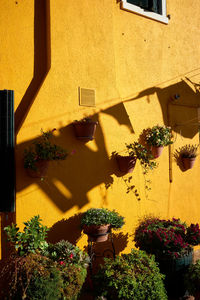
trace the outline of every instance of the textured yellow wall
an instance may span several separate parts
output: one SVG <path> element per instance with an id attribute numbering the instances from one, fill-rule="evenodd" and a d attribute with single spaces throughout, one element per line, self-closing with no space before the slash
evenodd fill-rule
<path id="1" fill-rule="evenodd" d="M 125 143 L 137 141 L 143 129 L 158 124 L 167 124 L 167 103 L 174 94 L 180 94 L 179 104 L 196 106 L 200 105 L 199 95 L 191 82 L 200 82 L 199 69 L 200 46 L 198 42 L 200 37 L 200 21 L 199 17 L 200 3 L 194 0 L 189 3 L 172 0 L 167 0 L 167 13 L 171 15 L 169 26 L 120 9 L 120 3 L 115 0 L 96 0 L 50 1 L 1 0 L 0 5 L 0 89 L 13 89 L 15 93 L 15 110 L 23 99 L 33 104 L 17 135 L 16 158 L 16 185 L 17 190 L 16 209 L 16 220 L 19 225 L 38 213 L 46 225 L 52 227 L 52 237 L 69 238 L 78 222 L 73 216 L 91 207 L 105 207 L 116 210 L 125 217 L 126 223 L 123 229 L 124 235 L 132 233 L 139 217 L 149 213 L 163 217 L 180 217 L 184 222 L 199 222 L 199 173 L 200 162 L 198 157 L 194 169 L 183 172 L 173 158 L 172 167 L 173 182 L 169 183 L 169 152 L 167 147 L 158 161 L 160 167 L 148 175 L 151 180 L 151 191 L 146 193 L 144 179 L 139 162 L 131 175 L 131 184 L 135 186 L 134 190 L 128 193 L 125 180 L 130 176 L 120 177 L 115 162 L 111 158 L 113 150 L 125 154 Z M 42 181 L 28 178 L 23 167 L 23 149 L 39 134 L 41 129 L 46 130 L 56 128 L 55 140 L 69 151 L 76 151 L 75 155 L 69 155 L 65 162 L 52 162 L 46 179 Z M 173 106 L 169 104 L 170 123 L 173 127 L 175 143 L 172 147 L 172 156 L 174 151 L 186 143 L 198 143 L 198 113 L 196 108 Z M 99 121 L 95 140 L 85 144 L 75 139 L 71 123 L 88 115 Z M 96 92 L 96 107 L 79 107 L 78 87 L 93 88 Z M 75 238 L 81 247 L 87 244 L 86 237 L 76 230 Z M 46 9 L 47 23 L 40 19 L 39 9 Z M 133 244 L 130 237 L 125 251 L 129 251 Z M 22 109 L 17 121 L 23 119 Z M 135 188 L 140 196 L 140 202 L 135 194 Z M 45 52 L 41 43 L 45 38 Z"/>

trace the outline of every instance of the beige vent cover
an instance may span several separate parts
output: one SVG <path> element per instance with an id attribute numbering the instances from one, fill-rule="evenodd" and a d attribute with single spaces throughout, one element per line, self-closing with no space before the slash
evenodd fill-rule
<path id="1" fill-rule="evenodd" d="M 91 89 L 81 88 L 79 88 L 79 104 L 83 106 L 95 106 L 95 90 Z"/>

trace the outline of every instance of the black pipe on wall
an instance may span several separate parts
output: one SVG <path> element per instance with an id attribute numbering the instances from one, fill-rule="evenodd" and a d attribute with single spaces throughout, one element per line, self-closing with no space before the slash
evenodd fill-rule
<path id="1" fill-rule="evenodd" d="M 0 185 L 0 189 L 1 193 L 0 198 L 0 212 L 15 212 L 15 164 L 14 147 L 15 143 L 14 130 L 14 91 L 10 90 L 0 90 L 0 168 L 1 172 Z"/>

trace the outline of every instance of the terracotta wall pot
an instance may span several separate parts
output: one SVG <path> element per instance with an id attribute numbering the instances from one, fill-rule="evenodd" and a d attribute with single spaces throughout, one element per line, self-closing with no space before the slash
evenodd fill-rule
<path id="1" fill-rule="evenodd" d="M 42 178 L 46 176 L 48 169 L 49 165 L 49 161 L 45 160 L 38 160 L 36 163 L 36 168 L 38 169 L 34 170 L 33 170 L 29 168 L 25 169 L 27 170 L 27 174 L 31 177 L 36 178 Z"/>
<path id="2" fill-rule="evenodd" d="M 185 170 L 187 170 L 193 168 L 196 158 L 197 157 L 192 158 L 188 158 L 182 157 L 182 162 Z"/>
<path id="3" fill-rule="evenodd" d="M 124 173 L 131 173 L 133 170 L 135 166 L 137 158 L 136 157 L 124 156 L 117 155 L 116 158 L 118 166 L 120 171 Z"/>
<path id="4" fill-rule="evenodd" d="M 88 237 L 89 241 L 98 242 L 102 242 L 107 241 L 109 232 L 110 232 L 110 224 L 105 224 L 107 225 L 92 225 L 88 226 L 84 225 L 83 228 L 83 232 L 88 235 Z"/>
<path id="5" fill-rule="evenodd" d="M 73 125 L 75 133 L 76 138 L 82 140 L 92 140 L 94 139 L 94 135 L 96 130 L 97 122 L 74 122 Z"/>
<path id="6" fill-rule="evenodd" d="M 161 156 L 162 152 L 164 147 L 162 146 L 152 146 L 151 149 L 152 154 L 154 158 L 157 158 Z"/>

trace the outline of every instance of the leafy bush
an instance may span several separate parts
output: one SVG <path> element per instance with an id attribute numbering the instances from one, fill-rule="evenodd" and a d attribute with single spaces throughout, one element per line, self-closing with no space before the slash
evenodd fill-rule
<path id="1" fill-rule="evenodd" d="M 63 299 L 69 300 L 73 300 L 77 299 L 87 274 L 87 269 L 89 262 L 89 258 L 86 252 L 81 251 L 79 248 L 71 244 L 70 242 L 63 240 L 55 244 L 50 244 L 45 252 L 47 256 L 53 260 L 56 264 L 57 268 L 59 269 L 63 284 L 62 287 L 62 295 Z"/>
<path id="2" fill-rule="evenodd" d="M 164 220 L 157 218 L 151 217 L 147 217 L 140 221 L 139 226 L 135 229 L 134 239 L 136 247 L 140 249 L 156 255 L 156 257 L 162 258 L 163 257 L 168 257 L 177 258 L 189 253 L 192 249 L 191 245 L 196 245 L 200 243 L 200 232 L 198 223 L 197 225 L 191 224 L 188 228 L 185 223 L 181 222 L 180 219 Z"/>
<path id="3" fill-rule="evenodd" d="M 19 232 L 19 227 L 17 227 L 17 224 L 13 224 L 6 227 L 3 229 L 6 231 L 8 238 L 9 241 L 13 244 L 19 255 L 23 255 L 26 253 L 30 252 L 35 253 L 36 250 L 44 250 L 48 245 L 46 241 L 45 240 L 47 235 L 47 231 L 50 230 L 45 226 L 41 224 L 41 220 L 39 215 L 30 219 L 30 221 L 24 222 L 25 228 L 24 226 L 23 232 Z"/>
<path id="4" fill-rule="evenodd" d="M 117 256 L 115 260 L 105 259 L 105 263 L 94 277 L 94 280 L 96 296 L 98 297 L 102 296 L 109 300 L 123 299 L 124 300 L 128 299 L 141 300 L 156 300 L 160 299 L 164 300 L 167 299 L 166 293 L 163 282 L 164 275 L 160 274 L 159 269 L 155 261 L 153 256 L 149 256 L 143 251 L 132 250 L 131 254 L 125 254 L 121 256 Z"/>
<path id="5" fill-rule="evenodd" d="M 81 227 L 85 226 L 84 225 L 88 226 L 93 225 L 103 225 L 110 224 L 111 226 L 111 228 L 116 229 L 121 228 L 124 224 L 124 217 L 120 216 L 115 210 L 111 211 L 105 208 L 91 208 L 84 213 L 82 218 L 81 221 Z"/>
<path id="6" fill-rule="evenodd" d="M 190 294 L 194 295 L 198 293 L 200 297 L 200 260 L 197 260 L 195 264 L 190 265 L 190 266 L 186 274 L 185 275 L 185 285 Z"/>
<path id="7" fill-rule="evenodd" d="M 64 240 L 61 240 L 61 241 L 55 244 L 49 244 L 47 249 L 45 250 L 45 254 L 54 261 L 62 265 L 73 265 L 84 266 L 86 269 L 89 263 L 89 257 L 87 253 L 79 249 L 79 247 L 75 246 L 69 242 Z"/>
<path id="8" fill-rule="evenodd" d="M 14 300 L 12 299 L 19 300 L 25 299 L 28 300 L 42 300 L 46 299 L 51 300 L 60 299 L 61 295 L 62 284 L 62 279 L 59 271 L 54 263 L 49 259 L 38 254 L 29 253 L 28 255 L 24 256 L 13 256 L 10 262 L 2 272 L 2 275 L 7 278 L 7 285 L 2 292 L 1 299 L 8 300 L 6 299 Z"/>
<path id="9" fill-rule="evenodd" d="M 41 220 L 39 216 L 35 216 L 31 220 L 24 223 L 25 225 L 23 232 L 19 232 L 19 229 L 15 223 L 5 228 L 9 239 L 14 245 L 17 251 L 13 257 L 11 257 L 10 262 L 6 268 L 1 273 L 1 278 L 5 281 L 6 277 L 8 285 L 6 289 L 6 297 L 0 299 L 14 299 L 19 300 L 24 299 L 29 300 L 53 300 L 57 299 L 64 300 L 73 300 L 77 299 L 87 274 L 87 269 L 89 262 L 89 258 L 87 254 L 67 241 L 61 241 L 56 244 L 49 244 L 45 241 L 48 228 L 40 223 Z"/>

